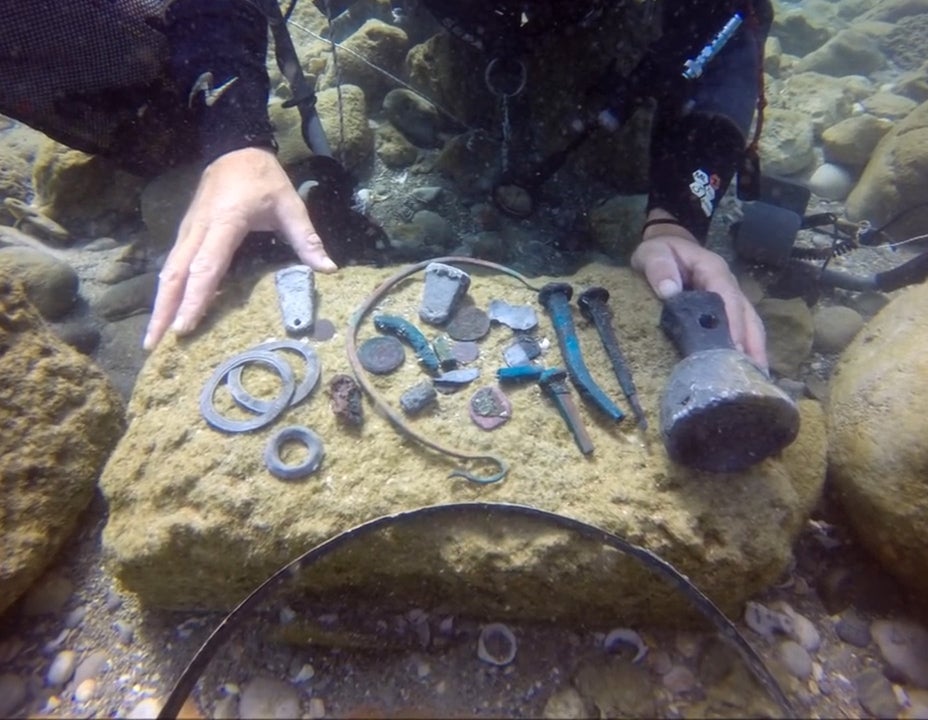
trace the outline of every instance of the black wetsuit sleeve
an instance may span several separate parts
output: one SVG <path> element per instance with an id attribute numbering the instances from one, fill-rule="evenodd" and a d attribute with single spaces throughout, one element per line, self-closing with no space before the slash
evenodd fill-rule
<path id="1" fill-rule="evenodd" d="M 736 11 L 742 15 L 743 23 L 716 57 L 710 61 L 701 77 L 663 85 L 674 90 L 657 98 L 650 148 L 650 187 L 648 209 L 659 208 L 668 211 L 704 244 L 712 216 L 742 160 L 759 92 L 763 47 L 772 17 L 769 0 L 750 0 L 731 4 L 714 0 L 667 0 L 664 5 L 663 35 L 659 43 L 665 72 L 682 74 L 685 60 L 696 57 L 705 44 L 718 33 Z"/>
<path id="2" fill-rule="evenodd" d="M 263 13 L 252 4 L 241 0 L 175 0 L 166 12 L 166 33 L 170 46 L 170 69 L 173 81 L 184 93 L 198 129 L 201 158 L 206 164 L 228 152 L 246 147 L 262 147 L 277 149 L 267 109 L 269 86 L 266 61 L 268 43 L 267 20 Z M 232 82 L 209 104 L 203 90 L 190 95 L 198 80 L 207 72 L 212 74 L 212 86 L 214 90 Z"/>

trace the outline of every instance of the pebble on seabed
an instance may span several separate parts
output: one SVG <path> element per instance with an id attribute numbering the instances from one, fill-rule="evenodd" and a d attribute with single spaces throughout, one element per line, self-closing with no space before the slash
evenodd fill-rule
<path id="1" fill-rule="evenodd" d="M 73 676 L 77 663 L 77 655 L 74 651 L 68 650 L 63 650 L 55 657 L 50 666 L 46 677 L 46 681 L 49 686 L 57 687 L 65 684 Z"/>

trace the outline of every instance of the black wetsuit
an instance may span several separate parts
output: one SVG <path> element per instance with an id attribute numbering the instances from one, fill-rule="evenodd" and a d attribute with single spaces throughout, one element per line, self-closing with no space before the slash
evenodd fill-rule
<path id="1" fill-rule="evenodd" d="M 605 88 L 620 115 L 630 113 L 635 103 L 645 95 L 657 101 L 650 147 L 650 191 L 648 208 L 660 207 L 670 212 L 704 242 L 711 216 L 744 156 L 748 134 L 760 92 L 764 43 L 772 20 L 770 0 L 662 0 L 660 22 L 661 34 L 644 56 L 629 81 L 615 75 L 612 88 Z M 594 22 L 618 0 L 574 0 L 570 2 L 527 0 L 420 0 L 452 34 L 493 57 L 518 55 L 531 52 L 533 38 L 545 33 L 562 33 L 572 23 Z M 685 61 L 695 58 L 736 12 L 743 22 L 718 55 L 706 65 L 704 74 L 691 81 L 682 78 Z"/>
<path id="2" fill-rule="evenodd" d="M 0 47 L 0 112 L 24 121 L 71 146 L 109 156 L 135 172 L 150 173 L 199 157 L 205 163 L 228 151 L 247 146 L 275 147 L 267 110 L 269 83 L 266 67 L 267 37 L 267 0 L 173 0 L 164 11 L 160 0 L 112 0 L 108 2 L 28 3 L 17 0 L 0 0 Z M 652 182 L 649 206 L 669 210 L 700 239 L 704 239 L 712 212 L 731 180 L 742 156 L 759 89 L 763 45 L 771 18 L 769 0 L 663 0 L 662 35 L 642 62 L 641 84 L 656 88 L 658 105 L 650 149 Z M 484 38 L 484 46 L 501 38 L 520 46 L 513 33 L 561 32 L 566 23 L 590 21 L 609 4 L 603 0 L 532 0 L 424 0 L 424 4 L 447 24 Z M 661 83 L 656 79 L 678 77 L 685 59 L 693 58 L 737 10 L 746 21 L 697 81 Z M 208 106 L 205 92 L 190 93 L 206 71 L 211 72 L 213 89 L 226 86 L 220 98 Z"/>

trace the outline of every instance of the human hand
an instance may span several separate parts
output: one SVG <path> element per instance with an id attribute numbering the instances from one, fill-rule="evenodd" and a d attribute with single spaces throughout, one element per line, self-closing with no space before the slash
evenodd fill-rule
<path id="1" fill-rule="evenodd" d="M 733 342 L 738 350 L 745 353 L 766 371 L 768 367 L 763 323 L 753 306 L 741 290 L 726 261 L 719 255 L 701 246 L 692 235 L 675 226 L 674 231 L 682 234 L 669 234 L 668 226 L 656 226 L 663 228 L 646 237 L 634 252 L 631 259 L 632 267 L 644 274 L 655 293 L 662 300 L 677 294 L 685 287 L 715 292 L 720 295 L 724 303 Z"/>
<path id="2" fill-rule="evenodd" d="M 176 241 L 159 276 L 159 283 L 153 311 L 143 343 L 145 350 L 152 350 L 170 327 L 179 335 L 187 334 L 195 328 L 211 303 L 236 250 L 250 231 L 273 231 L 290 244 L 301 261 L 315 270 L 328 273 L 338 269 L 328 256 L 317 233 L 312 225 L 305 205 L 273 152 L 267 149 L 251 147 L 224 154 L 208 165 L 201 176 L 196 192 L 180 225 Z"/>

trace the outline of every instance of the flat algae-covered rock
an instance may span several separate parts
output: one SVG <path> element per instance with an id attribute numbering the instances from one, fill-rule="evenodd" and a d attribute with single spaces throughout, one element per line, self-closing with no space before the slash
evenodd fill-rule
<path id="1" fill-rule="evenodd" d="M 103 541 L 110 565 L 126 586 L 151 605 L 172 608 L 229 608 L 273 570 L 320 542 L 367 520 L 423 506 L 474 501 L 523 503 L 595 524 L 656 552 L 675 565 L 731 613 L 748 597 L 776 580 L 789 561 L 792 544 L 822 489 L 825 467 L 825 428 L 818 403 L 803 400 L 801 436 L 786 451 L 746 472 L 727 476 L 695 472 L 670 464 L 656 430 L 660 393 L 677 356 L 657 326 L 660 306 L 642 279 L 628 269 L 592 264 L 568 279 L 578 291 L 595 284 L 609 288 L 615 321 L 652 429 L 642 434 L 633 421 L 611 424 L 574 395 L 596 449 L 590 457 L 583 457 L 557 411 L 534 383 L 506 390 L 513 408 L 510 421 L 489 434 L 468 421 L 470 392 L 440 396 L 435 407 L 405 422 L 433 441 L 474 453 L 500 455 L 511 467 L 502 482 L 483 486 L 447 475 L 458 466 L 483 474 L 495 470 L 489 463 L 469 463 L 436 453 L 405 437 L 366 400 L 365 423 L 358 431 L 342 430 L 320 391 L 276 422 L 308 425 L 325 441 L 326 459 L 316 474 L 302 481 L 277 481 L 262 465 L 262 450 L 274 427 L 243 435 L 226 435 L 210 429 L 198 412 L 198 394 L 211 373 L 225 358 L 282 333 L 273 287 L 273 270 L 240 287 L 230 285 L 200 333 L 186 340 L 166 339 L 146 362 L 130 402 L 131 425 L 103 473 L 100 483 L 110 508 Z M 530 618 L 614 619 L 619 612 L 627 624 L 646 618 L 671 621 L 685 606 L 677 594 L 621 554 L 539 520 L 473 511 L 445 519 L 409 521 L 351 544 L 302 574 L 313 593 L 375 593 L 381 601 L 442 602 L 450 611 Z M 325 384 L 334 374 L 351 372 L 345 349 L 345 329 L 354 308 L 393 271 L 358 268 L 317 276 L 320 318 L 330 318 L 341 330 L 329 341 L 315 343 Z M 551 344 L 542 360 L 548 367 L 563 366 L 549 317 L 537 304 L 537 294 L 510 277 L 460 265 L 473 276 L 468 295 L 482 309 L 494 298 L 539 308 L 538 336 Z M 625 405 L 595 330 L 572 305 L 587 366 L 608 394 Z M 402 392 L 428 377 L 412 356 L 392 375 L 368 377 L 396 413 Z M 416 321 L 425 276 L 420 271 L 378 303 L 378 310 Z M 480 375 L 490 381 L 514 335 L 498 323 L 480 343 Z M 247 384 L 252 393 L 276 393 L 274 377 L 256 370 Z M 358 341 L 377 335 L 369 316 L 359 326 Z M 216 403 L 231 412 L 231 402 L 219 392 Z M 442 329 L 422 327 L 430 339 Z M 536 278 L 538 288 L 551 278 Z"/>
<path id="2" fill-rule="evenodd" d="M 928 444 L 925 440 L 928 424 L 920 399 L 928 392 L 928 318 L 924 313 L 928 287 L 924 284 L 902 291 L 864 327 L 846 349 L 833 374 L 829 396 L 829 472 L 861 543 L 882 561 L 888 571 L 919 592 L 928 593 Z"/>
<path id="3" fill-rule="evenodd" d="M 7 609 L 41 574 L 61 549 L 92 497 L 98 475 L 124 427 L 124 411 L 118 395 L 101 370 L 88 359 L 58 338 L 42 321 L 36 309 L 27 300 L 20 282 L 0 273 L 0 428 L 0 503 L 0 613 Z"/>

